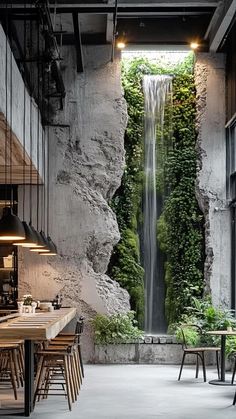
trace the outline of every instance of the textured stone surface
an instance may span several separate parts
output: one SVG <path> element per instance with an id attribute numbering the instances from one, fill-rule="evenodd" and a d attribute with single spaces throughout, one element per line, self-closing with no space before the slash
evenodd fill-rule
<path id="1" fill-rule="evenodd" d="M 90 326 L 88 321 L 96 312 L 107 313 L 123 312 L 129 310 L 129 294 L 105 275 L 113 247 L 120 239 L 116 218 L 108 203 L 120 183 L 124 167 L 124 132 L 127 120 L 127 113 L 120 80 L 120 63 L 118 58 L 113 63 L 109 63 L 110 51 L 108 47 L 92 47 L 84 48 L 85 56 L 85 72 L 81 74 L 76 73 L 75 54 L 74 48 L 67 47 L 63 52 L 65 66 L 63 74 L 67 93 L 64 110 L 58 113 L 55 123 L 69 124 L 70 128 L 54 128 L 49 129 L 50 154 L 50 233 L 58 246 L 58 256 L 49 258 L 31 254 L 26 250 L 19 251 L 20 294 L 31 292 L 36 299 L 52 299 L 58 293 L 62 294 L 64 304 L 77 307 L 79 313 L 85 315 L 87 325 L 85 333 L 87 337 L 85 344 L 86 349 L 85 358 L 91 358 L 93 349 Z"/>
<path id="2" fill-rule="evenodd" d="M 202 53 L 197 54 L 195 68 L 195 76 L 197 99 L 197 120 L 198 136 L 197 147 L 200 157 L 198 178 L 197 179 L 197 198 L 205 218 L 205 250 L 206 254 L 205 267 L 205 283 L 206 291 L 212 293 L 213 303 L 230 306 L 230 211 L 217 211 L 216 208 L 224 208 L 227 206 L 226 195 L 226 153 L 225 122 L 225 56 L 221 54 L 212 54 Z"/>
<path id="3" fill-rule="evenodd" d="M 170 344 L 164 343 L 162 344 L 130 344 L 108 345 L 95 345 L 95 354 L 94 363 L 109 364 L 174 364 L 178 365 L 181 363 L 183 352 L 181 344 Z M 191 364 L 195 362 L 195 355 L 188 355 L 186 358 L 186 364 Z M 215 363 L 212 354 L 206 354 L 206 363 L 209 364 Z"/>

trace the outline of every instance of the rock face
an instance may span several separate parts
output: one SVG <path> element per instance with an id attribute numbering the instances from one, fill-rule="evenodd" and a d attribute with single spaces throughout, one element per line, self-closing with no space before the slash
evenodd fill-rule
<path id="1" fill-rule="evenodd" d="M 65 65 L 63 76 L 67 92 L 64 110 L 59 112 L 55 124 L 70 125 L 70 127 L 49 128 L 50 176 L 50 234 L 58 246 L 58 256 L 49 258 L 31 254 L 23 250 L 19 250 L 19 278 L 20 294 L 31 292 L 37 299 L 52 299 L 58 293 L 62 294 L 64 304 L 78 307 L 78 314 L 84 314 L 87 320 L 97 312 L 108 313 L 123 312 L 129 310 L 129 294 L 105 275 L 113 247 L 119 240 L 120 236 L 115 215 L 109 206 L 108 201 L 120 184 L 124 168 L 124 133 L 127 121 L 126 104 L 123 97 L 120 78 L 120 62 L 119 58 L 110 64 L 110 49 L 106 47 L 85 47 L 85 72 L 81 74 L 76 73 L 76 62 L 74 49 L 66 47 L 63 56 Z M 89 325 L 86 332 L 86 358 L 92 359 L 92 343 Z"/>
<path id="2" fill-rule="evenodd" d="M 205 271 L 206 291 L 211 292 L 213 301 L 216 305 L 221 304 L 226 306 L 230 306 L 230 267 L 231 263 L 230 258 L 230 211 L 226 209 L 227 205 L 226 186 L 226 155 L 225 120 L 225 58 L 223 54 L 212 54 L 203 53 L 197 54 L 195 68 L 195 77 L 197 100 L 197 119 L 198 139 L 197 143 L 200 159 L 199 169 L 197 183 L 197 198 L 205 218 L 205 250 L 206 254 Z"/>

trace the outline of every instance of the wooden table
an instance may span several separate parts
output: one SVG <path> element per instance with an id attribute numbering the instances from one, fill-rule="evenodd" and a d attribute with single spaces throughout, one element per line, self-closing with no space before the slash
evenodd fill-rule
<path id="1" fill-rule="evenodd" d="M 38 312 L 35 314 L 20 315 L 14 318 L 10 318 L 7 322 L 0 323 L 0 339 L 2 338 L 24 339 L 25 343 L 25 388 L 24 411 L 25 416 L 29 416 L 33 410 L 34 384 L 34 340 L 46 340 L 54 338 L 76 315 L 76 308 L 62 308 L 59 310 L 55 310 L 52 312 Z"/>
<path id="2" fill-rule="evenodd" d="M 220 336 L 221 338 L 221 364 L 220 375 L 220 379 L 216 380 L 212 380 L 209 382 L 210 384 L 221 385 L 231 385 L 231 381 L 229 381 L 225 380 L 225 352 L 226 336 L 236 336 L 236 331 L 230 331 L 232 332 L 225 330 L 216 331 L 211 331 L 205 332 L 210 335 Z"/>

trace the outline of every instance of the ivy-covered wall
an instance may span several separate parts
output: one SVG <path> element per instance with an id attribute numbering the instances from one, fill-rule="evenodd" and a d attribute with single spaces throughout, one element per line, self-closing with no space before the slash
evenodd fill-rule
<path id="1" fill-rule="evenodd" d="M 142 223 L 142 196 L 144 175 L 143 170 L 143 131 L 144 99 L 142 89 L 142 79 L 145 74 L 173 74 L 173 80 L 172 137 L 171 144 L 166 144 L 166 150 L 161 150 L 164 157 L 163 168 L 164 180 L 157 182 L 159 191 L 170 191 L 164 202 L 163 212 L 158 222 L 158 241 L 161 248 L 166 255 L 165 271 L 166 291 L 166 317 L 169 324 L 177 320 L 184 311 L 185 307 L 190 305 L 192 296 L 197 297 L 201 296 L 203 292 L 203 220 L 195 196 L 195 184 L 198 158 L 195 146 L 196 141 L 195 120 L 195 96 L 194 77 L 192 73 L 193 65 L 193 55 L 177 65 L 169 64 L 161 65 L 156 62 L 141 58 L 123 62 L 123 85 L 128 108 L 129 121 L 125 137 L 126 167 L 121 186 L 117 191 L 111 205 L 116 214 L 121 234 L 121 240 L 114 250 L 109 267 L 109 275 L 120 282 L 121 286 L 127 289 L 131 297 L 131 308 L 136 311 L 139 325 L 143 326 L 144 314 L 144 272 L 141 264 L 139 239 Z M 169 139 L 171 133 L 166 133 L 165 137 Z"/>

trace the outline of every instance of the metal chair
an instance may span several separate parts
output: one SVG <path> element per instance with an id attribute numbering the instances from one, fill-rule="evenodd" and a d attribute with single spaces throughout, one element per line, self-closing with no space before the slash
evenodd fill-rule
<path id="1" fill-rule="evenodd" d="M 190 324 L 192 325 L 186 325 L 181 327 L 182 341 L 183 354 L 178 380 L 179 381 L 181 377 L 182 371 L 184 364 L 186 355 L 195 355 L 196 357 L 196 373 L 195 378 L 198 378 L 199 368 L 199 360 L 201 361 L 203 370 L 203 374 L 204 382 L 206 382 L 206 376 L 205 357 L 205 353 L 214 352 L 215 352 L 216 356 L 216 361 L 218 376 L 219 378 L 219 358 L 220 348 L 218 347 L 209 347 L 205 346 L 197 347 L 188 347 L 186 340 L 185 331 L 183 331 L 187 328 L 195 328 L 200 336 L 204 334 L 203 333 L 202 328 L 197 325 L 196 325 Z"/>

